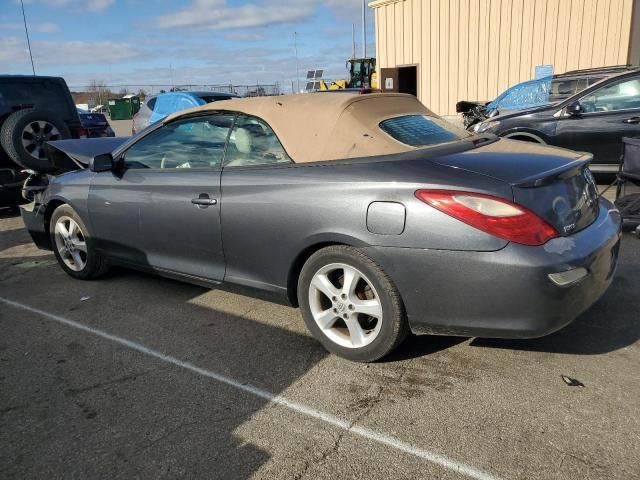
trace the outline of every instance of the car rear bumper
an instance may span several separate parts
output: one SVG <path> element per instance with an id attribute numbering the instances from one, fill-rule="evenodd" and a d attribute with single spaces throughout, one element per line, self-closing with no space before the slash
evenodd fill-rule
<path id="1" fill-rule="evenodd" d="M 44 205 L 38 204 L 32 202 L 28 204 L 20 206 L 21 215 L 26 228 L 38 248 L 49 250 L 51 249 L 51 245 L 49 235 L 45 227 L 45 209 Z"/>
<path id="2" fill-rule="evenodd" d="M 539 248 L 510 243 L 502 250 L 491 252 L 474 252 L 373 247 L 367 251 L 393 279 L 403 299 L 412 331 L 418 333 L 501 338 L 534 338 L 549 334 L 565 326 L 587 309 L 606 291 L 614 276 L 621 233 L 620 217 L 613 204 L 601 198 L 599 216 L 593 224 L 572 236 L 554 239 Z M 585 269 L 586 276 L 566 286 L 558 286 L 548 275 L 576 269 Z"/>

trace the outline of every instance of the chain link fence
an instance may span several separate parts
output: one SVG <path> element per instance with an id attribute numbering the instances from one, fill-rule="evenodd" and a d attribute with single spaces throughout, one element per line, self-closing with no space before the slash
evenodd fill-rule
<path id="1" fill-rule="evenodd" d="M 126 95 L 137 95 L 143 101 L 150 96 L 173 91 L 205 91 L 225 93 L 233 93 L 241 97 L 274 96 L 284 94 L 279 83 L 259 84 L 244 85 L 224 84 L 186 84 L 176 85 L 162 84 L 96 85 L 69 85 L 75 104 L 86 104 L 91 108 L 102 105 L 106 105 L 109 100 L 120 98 Z"/>

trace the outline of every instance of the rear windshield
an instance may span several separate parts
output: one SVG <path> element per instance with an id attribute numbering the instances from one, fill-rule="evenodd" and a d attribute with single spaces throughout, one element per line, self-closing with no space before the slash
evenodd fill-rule
<path id="1" fill-rule="evenodd" d="M 228 100 L 235 97 L 217 96 L 202 96 L 204 97 L 200 97 L 207 103 L 211 103 L 217 101 Z"/>
<path id="2" fill-rule="evenodd" d="M 392 118 L 384 121 L 379 124 L 380 128 L 396 140 L 407 145 L 417 147 L 434 145 L 458 140 L 470 136 L 470 133 L 455 127 L 442 119 L 420 115 L 409 115 Z"/>

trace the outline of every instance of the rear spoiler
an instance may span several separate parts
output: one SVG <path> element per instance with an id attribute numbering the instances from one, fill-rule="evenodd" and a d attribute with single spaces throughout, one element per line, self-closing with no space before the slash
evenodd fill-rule
<path id="1" fill-rule="evenodd" d="M 583 153 L 580 157 L 566 164 L 545 172 L 528 177 L 527 177 L 512 184 L 513 187 L 526 188 L 533 188 L 542 186 L 556 181 L 559 179 L 568 178 L 575 175 L 578 171 L 583 169 L 590 164 L 593 158 L 592 153 Z"/>

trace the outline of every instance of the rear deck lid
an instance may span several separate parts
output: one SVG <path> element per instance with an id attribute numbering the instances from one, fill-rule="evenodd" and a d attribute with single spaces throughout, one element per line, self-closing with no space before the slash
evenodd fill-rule
<path id="1" fill-rule="evenodd" d="M 492 177 L 510 184 L 512 188 L 514 201 L 534 212 L 554 227 L 561 236 L 569 235 L 585 228 L 597 218 L 599 207 L 597 186 L 588 168 L 592 155 L 531 143 L 502 139 L 497 142 L 458 154 L 450 155 L 432 160 L 438 163 Z"/>

